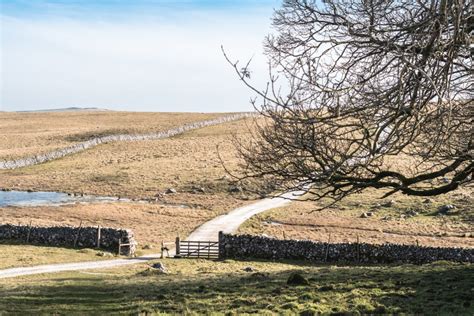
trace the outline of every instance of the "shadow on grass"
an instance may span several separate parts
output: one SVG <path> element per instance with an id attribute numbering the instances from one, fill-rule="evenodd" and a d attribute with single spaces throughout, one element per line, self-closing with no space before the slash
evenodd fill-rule
<path id="1" fill-rule="evenodd" d="M 71 311 L 78 312 L 140 313 L 165 312 L 169 313 L 208 312 L 228 313 L 232 311 L 239 313 L 304 313 L 308 315 L 314 313 L 339 314 L 380 313 L 439 314 L 472 315 L 474 311 L 473 295 L 474 265 L 439 262 L 421 266 L 408 265 L 398 266 L 314 266 L 303 264 L 282 272 L 265 272 L 243 273 L 238 268 L 232 273 L 186 275 L 180 274 L 159 274 L 154 271 L 146 271 L 124 277 L 113 275 L 82 276 L 76 274 L 70 278 L 44 279 L 24 285 L 13 285 L 0 289 L 0 310 L 13 313 L 30 312 L 55 313 Z M 286 281 L 290 273 L 299 270 L 310 283 L 300 286 L 287 286 Z M 233 264 L 223 262 L 219 264 Z"/>

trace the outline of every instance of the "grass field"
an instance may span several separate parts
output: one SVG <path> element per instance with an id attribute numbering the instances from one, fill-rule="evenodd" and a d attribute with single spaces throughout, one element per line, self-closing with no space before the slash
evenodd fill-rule
<path id="1" fill-rule="evenodd" d="M 70 111 L 66 112 L 38 112 L 18 113 L 0 112 L 0 159 L 8 160 L 46 152 L 90 139 L 94 137 L 115 134 L 129 134 L 157 132 L 192 122 L 210 119 L 224 115 L 217 113 L 210 114 L 198 113 L 158 113 L 102 111 Z"/>
<path id="2" fill-rule="evenodd" d="M 231 141 L 233 133 L 245 133 L 246 127 L 244 123 L 239 121 L 201 129 L 168 139 L 125 143 L 121 142 L 101 145 L 87 151 L 43 164 L 15 170 L 0 170 L 0 186 L 22 190 L 39 190 L 73 192 L 81 192 L 91 194 L 138 198 L 153 197 L 171 187 L 177 188 L 179 193 L 188 192 L 194 192 L 194 188 L 204 188 L 207 193 L 222 192 L 227 192 L 228 184 L 225 171 L 218 157 L 218 148 L 229 169 L 235 169 L 236 160 Z"/>
<path id="3" fill-rule="evenodd" d="M 2 254 L 0 262 L 0 269 L 4 269 L 56 263 L 63 263 L 83 261 L 95 261 L 103 259 L 110 259 L 112 254 L 103 255 L 107 253 L 92 249 L 74 249 L 55 247 L 51 247 L 28 245 L 3 241 L 0 241 L 0 253 Z"/>
<path id="4" fill-rule="evenodd" d="M 422 266 L 348 266 L 314 265 L 299 262 L 164 260 L 170 274 L 159 274 L 146 263 L 114 269 L 27 276 L 0 280 L 0 314 L 82 314 L 86 313 L 143 314 L 161 313 L 180 314 L 206 313 L 225 314 L 357 314 L 386 313 L 473 315 L 473 300 L 474 269 L 472 265 L 441 262 Z M 232 182 L 219 161 L 218 151 L 230 170 L 238 170 L 236 152 L 232 144 L 233 133 L 246 138 L 248 119 L 197 130 L 164 140 L 105 144 L 83 152 L 43 164 L 15 170 L 0 170 L 0 187 L 21 190 L 40 190 L 90 194 L 131 198 L 136 201 L 36 207 L 0 207 L 0 222 L 40 225 L 98 225 L 133 229 L 139 244 L 139 253 L 158 253 L 160 241 L 173 241 L 176 235 L 185 236 L 207 220 L 258 198 L 247 191 L 231 193 Z M 473 210 L 472 188 L 426 200 L 422 198 L 411 198 L 395 195 L 390 206 L 382 206 L 388 200 L 379 200 L 382 193 L 369 191 L 351 197 L 324 211 L 313 211 L 323 206 L 323 202 L 295 202 L 284 208 L 272 210 L 250 219 L 239 232 L 270 235 L 280 238 L 312 239 L 326 241 L 331 234 L 331 242 L 355 241 L 358 236 L 362 242 L 392 242 L 429 245 L 474 247 Z M 199 114 L 95 112 L 81 113 L 1 113 L 0 159 L 17 157 L 61 147 L 97 135 L 119 132 L 151 132 L 214 117 L 219 114 Z M 0 243 L 0 269 L 40 264 L 98 260 L 111 257 L 99 257 L 97 250 L 42 247 Z M 292 272 L 299 272 L 309 281 L 306 285 L 290 286 L 285 283 Z M 457 208 L 448 215 L 439 216 L 436 211 L 438 206 L 452 203 Z M 361 218 L 361 213 L 374 213 L 368 218 Z M 176 189 L 177 193 L 164 194 L 170 188 Z M 253 272 L 242 271 L 247 266 L 253 267 Z M 29 122 L 21 129 L 22 121 Z M 418 215 L 410 217 L 413 210 Z"/>
<path id="5" fill-rule="evenodd" d="M 279 238 L 300 239 L 309 239 L 327 242 L 329 238 L 334 242 L 356 242 L 358 237 L 361 242 L 376 243 L 385 243 L 416 244 L 432 246 L 474 247 L 474 199 L 470 193 L 473 189 L 466 189 L 429 199 L 429 203 L 425 198 L 394 195 L 390 199 L 380 200 L 381 192 L 369 191 L 360 194 L 351 196 L 331 207 L 323 210 L 318 210 L 325 204 L 321 202 L 294 202 L 287 206 L 260 214 L 247 221 L 240 229 L 240 233 L 265 234 Z M 438 214 L 438 207 L 451 203 L 457 208 L 450 213 L 445 215 Z M 370 217 L 364 218 L 360 216 L 365 213 L 371 213 Z"/>
<path id="6" fill-rule="evenodd" d="M 16 224 L 51 225 L 67 225 L 78 226 L 81 221 L 86 225 L 129 228 L 133 230 L 141 246 L 152 246 L 155 250 L 161 241 L 173 241 L 177 235 L 186 236 L 199 225 L 212 218 L 248 202 L 241 199 L 242 193 L 228 194 L 231 183 L 218 157 L 217 148 L 230 169 L 236 169 L 236 160 L 231 141 L 234 132 L 243 134 L 246 129 L 245 122 L 233 122 L 225 124 L 201 129 L 168 139 L 138 142 L 105 144 L 87 151 L 43 164 L 15 170 L 0 170 L 0 187 L 22 190 L 39 190 L 83 193 L 109 196 L 124 197 L 140 200 L 150 200 L 145 203 L 134 202 L 128 203 L 99 203 L 95 204 L 17 208 L 0 208 L 0 222 Z M 168 188 L 176 188 L 177 194 L 164 194 Z M 186 121 L 187 114 L 182 115 L 186 118 L 181 118 L 176 121 Z"/>
<path id="7" fill-rule="evenodd" d="M 238 262 L 230 260 L 218 262 L 199 260 L 187 260 L 167 259 L 160 261 L 169 269 L 169 274 L 160 274 L 150 268 L 149 264 L 141 264 L 118 269 L 51 274 L 0 280 L 0 310 L 6 313 L 25 314 L 62 314 L 75 313 L 152 314 L 157 313 L 180 314 L 206 313 L 229 314 L 294 314 L 313 315 L 317 313 L 330 314 L 348 314 L 401 313 L 435 315 L 472 315 L 474 311 L 473 298 L 474 266 L 441 262 L 420 266 L 409 265 L 397 266 L 314 266 L 297 262 L 276 263 L 261 261 Z M 305 285 L 293 286 L 286 283 L 289 275 L 294 272 L 302 274 L 309 282 Z M 243 272 L 246 266 L 251 266 L 255 272 Z"/>
<path id="8" fill-rule="evenodd" d="M 237 158 L 232 142 L 233 135 L 247 136 L 249 119 L 208 127 L 163 140 L 105 144 L 83 152 L 43 164 L 15 170 L 0 170 L 0 187 L 22 190 L 38 190 L 71 192 L 151 200 L 151 203 L 119 203 L 49 207 L 23 208 L 0 208 L 0 218 L 1 222 L 43 225 L 77 225 L 82 221 L 86 224 L 130 228 L 134 230 L 140 244 L 156 246 L 162 240 L 173 240 L 177 233 L 184 237 L 199 225 L 213 217 L 249 202 L 254 196 L 247 192 L 239 193 L 228 193 L 232 184 L 218 157 L 218 152 L 230 170 L 237 171 Z M 396 203 L 389 207 L 376 207 L 386 201 L 378 199 L 383 193 L 370 191 L 350 197 L 331 208 L 321 212 L 310 212 L 324 205 L 320 203 L 296 202 L 285 208 L 265 213 L 249 221 L 240 231 L 245 232 L 270 235 L 280 238 L 297 238 L 327 241 L 330 233 L 333 241 L 354 241 L 357 237 L 366 242 L 396 242 L 413 244 L 469 246 L 473 246 L 473 238 L 464 235 L 473 236 L 472 213 L 472 190 L 465 190 L 434 198 L 428 203 L 423 203 L 424 198 L 394 196 Z M 85 133 L 96 127 L 94 120 L 102 122 L 101 128 L 108 129 L 121 126 L 132 126 L 139 132 L 147 132 L 167 126 L 214 117 L 219 114 L 132 113 L 112 112 L 79 112 L 75 113 L 49 113 L 21 114 L 3 113 L 9 126 L 27 120 L 29 127 L 22 132 L 17 126 L 18 139 L 32 141 L 32 135 L 37 135 L 43 140 L 63 139 L 65 135 Z M 434 216 L 437 207 L 444 204 L 456 204 L 458 213 L 448 216 Z M 420 214 L 411 218 L 399 218 L 411 210 Z M 373 217 L 363 219 L 359 218 L 363 212 L 373 212 Z M 169 188 L 177 189 L 177 194 L 163 194 Z M 40 142 L 31 150 L 40 148 L 44 143 Z M 15 137 L 11 134 L 3 137 L 10 140 Z M 42 132 L 46 121 L 49 127 Z M 4 151 L 11 153 L 8 147 Z"/>
<path id="9" fill-rule="evenodd" d="M 126 203 L 116 203 L 73 205 L 58 207 L 12 207 L 0 208 L 0 222 L 4 223 L 29 225 L 30 221 L 33 225 L 44 226 L 55 225 L 59 226 L 68 225 L 77 227 L 81 222 L 85 226 L 95 226 L 125 228 L 132 229 L 139 244 L 138 249 L 153 247 L 149 252 L 159 252 L 159 246 L 162 241 L 173 242 L 178 235 L 184 237 L 191 233 L 194 229 L 203 223 L 223 213 L 226 207 L 237 207 L 243 203 L 237 199 L 233 203 L 229 200 L 215 198 L 204 208 L 177 206 L 169 206 L 156 204 Z M 221 202 L 224 206 L 219 206 Z"/>

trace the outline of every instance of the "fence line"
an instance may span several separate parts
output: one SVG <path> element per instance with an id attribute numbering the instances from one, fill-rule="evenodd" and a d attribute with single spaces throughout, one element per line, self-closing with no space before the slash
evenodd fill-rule
<path id="1" fill-rule="evenodd" d="M 235 235 L 219 233 L 219 259 L 246 259 L 250 258 L 272 260 L 305 260 L 322 263 L 331 262 L 374 264 L 404 263 L 421 264 L 442 260 L 458 262 L 474 263 L 474 248 L 440 247 L 431 247 L 411 245 L 392 244 L 388 243 L 382 244 L 354 243 L 331 243 L 330 239 L 326 242 L 306 240 L 282 240 L 268 237 L 249 235 Z"/>
<path id="2" fill-rule="evenodd" d="M 59 247 L 97 248 L 112 251 L 119 249 L 119 254 L 132 255 L 135 253 L 137 245 L 133 231 L 128 229 L 113 228 L 98 226 L 83 226 L 81 221 L 78 227 L 70 226 L 33 226 L 31 222 L 27 225 L 20 225 L 0 224 L 0 240 L 27 242 L 27 244 L 32 244 Z"/>
<path id="3" fill-rule="evenodd" d="M 32 156 L 8 161 L 0 161 L 0 169 L 15 169 L 43 163 L 57 159 L 92 148 L 100 144 L 122 141 L 127 142 L 133 141 L 156 140 L 167 138 L 181 134 L 185 132 L 205 127 L 216 125 L 241 119 L 256 116 L 256 113 L 239 113 L 236 114 L 225 116 L 214 119 L 197 122 L 189 123 L 179 127 L 160 132 L 148 134 L 131 135 L 123 134 L 105 136 L 93 138 L 93 139 L 47 153 Z"/>

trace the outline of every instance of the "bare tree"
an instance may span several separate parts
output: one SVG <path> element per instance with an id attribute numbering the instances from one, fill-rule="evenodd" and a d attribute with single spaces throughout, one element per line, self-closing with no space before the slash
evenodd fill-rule
<path id="1" fill-rule="evenodd" d="M 259 95 L 253 102 L 254 106 L 264 118 L 258 121 L 258 126 L 252 140 L 236 144 L 244 166 L 243 179 L 252 178 L 267 181 L 280 190 L 294 190 L 317 185 L 319 190 L 311 190 L 312 198 L 317 199 L 327 196 L 338 199 L 367 188 L 388 188 L 387 196 L 396 192 L 418 196 L 430 196 L 446 193 L 473 181 L 474 164 L 473 123 L 474 112 L 472 67 L 474 20 L 472 3 L 468 0 L 323 0 L 322 4 L 309 0 L 285 0 L 281 8 L 275 12 L 273 20 L 275 35 L 269 35 L 265 42 L 265 52 L 269 59 L 270 79 L 265 89 L 255 88 L 249 80 L 249 63 L 243 67 L 227 58 L 242 81 Z"/>

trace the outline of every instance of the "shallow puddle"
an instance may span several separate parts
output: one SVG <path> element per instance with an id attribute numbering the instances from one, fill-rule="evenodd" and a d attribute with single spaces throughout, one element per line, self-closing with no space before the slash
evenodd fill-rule
<path id="1" fill-rule="evenodd" d="M 118 201 L 118 198 L 114 197 L 102 197 L 85 195 L 81 196 L 77 195 L 70 195 L 66 193 L 56 192 L 37 192 L 17 191 L 11 190 L 13 191 L 0 191 L 0 207 L 11 206 L 41 206 L 62 205 L 78 203 L 108 202 Z M 119 201 L 130 201 L 126 199 L 122 199 Z"/>
<path id="2" fill-rule="evenodd" d="M 56 206 L 69 205 L 79 203 L 83 204 L 94 203 L 109 203 L 113 202 L 132 203 L 145 204 L 152 203 L 156 205 L 160 205 L 169 207 L 184 208 L 193 208 L 192 206 L 184 204 L 166 202 L 155 199 L 134 200 L 127 198 L 123 198 L 104 196 L 85 195 L 62 193 L 63 192 L 26 191 L 4 190 L 0 190 L 0 207 L 24 207 L 47 206 Z"/>

